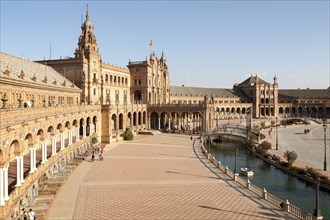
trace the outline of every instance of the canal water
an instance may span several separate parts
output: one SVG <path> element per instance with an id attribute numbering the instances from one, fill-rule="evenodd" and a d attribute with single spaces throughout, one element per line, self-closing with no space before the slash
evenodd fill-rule
<path id="1" fill-rule="evenodd" d="M 291 204 L 300 208 L 303 210 L 313 214 L 314 212 L 316 201 L 315 185 L 312 185 L 289 174 L 287 174 L 273 166 L 256 157 L 242 144 L 238 142 L 224 142 L 220 144 L 213 144 L 210 146 L 206 146 L 207 148 L 215 158 L 230 169 L 234 171 L 235 165 L 235 149 L 238 149 L 236 168 L 238 173 L 242 167 L 248 167 L 252 169 L 254 173 L 254 177 L 249 177 L 251 183 L 261 188 L 265 188 L 270 193 L 283 200 L 287 199 Z M 330 220 L 330 193 L 320 189 L 320 206 L 321 214 L 324 218 L 324 220 Z M 240 174 L 241 177 L 248 178 L 241 174 Z"/>

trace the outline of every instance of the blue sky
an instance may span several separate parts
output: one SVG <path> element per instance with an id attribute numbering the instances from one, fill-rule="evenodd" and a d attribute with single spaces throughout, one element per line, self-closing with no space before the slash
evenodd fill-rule
<path id="1" fill-rule="evenodd" d="M 257 74 L 266 81 L 272 82 L 273 76 L 277 75 L 280 88 L 327 88 L 330 84 L 329 61 L 329 1 L 88 1 L 90 14 L 98 44 L 104 62 L 120 66 L 127 66 L 129 59 L 135 61 L 144 60 L 153 50 L 160 56 L 163 49 L 169 65 L 171 85 L 230 88 L 236 83 L 240 83 L 252 74 Z M 52 58 L 73 56 L 81 30 L 81 19 L 86 10 L 86 1 L 1 1 L 1 51 L 9 54 L 34 60 L 46 59 L 50 57 L 50 43 L 52 46 Z M 153 39 L 153 47 L 149 46 L 149 39 Z"/>

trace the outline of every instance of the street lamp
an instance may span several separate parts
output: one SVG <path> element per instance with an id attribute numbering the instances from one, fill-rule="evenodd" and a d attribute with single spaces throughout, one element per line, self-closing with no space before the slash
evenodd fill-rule
<path id="1" fill-rule="evenodd" d="M 316 188 L 316 209 L 315 207 L 313 216 L 318 217 L 320 217 L 321 216 L 319 208 L 319 190 L 320 182 L 320 178 L 318 175 L 315 182 Z"/>
<path id="2" fill-rule="evenodd" d="M 237 162 L 237 158 L 238 150 L 236 147 L 235 152 L 235 165 L 234 174 L 236 174 Z"/>
<path id="3" fill-rule="evenodd" d="M 327 171 L 327 167 L 326 156 L 326 133 L 327 125 L 325 124 L 323 125 L 324 131 L 324 171 Z"/>
<path id="4" fill-rule="evenodd" d="M 276 150 L 278 150 L 278 127 L 277 122 L 278 118 L 276 116 L 275 120 L 276 118 L 276 124 L 275 122 L 276 130 Z"/>

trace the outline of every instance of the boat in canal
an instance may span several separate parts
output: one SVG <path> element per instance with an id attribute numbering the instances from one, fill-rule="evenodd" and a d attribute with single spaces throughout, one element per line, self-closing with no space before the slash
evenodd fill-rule
<path id="1" fill-rule="evenodd" d="M 244 167 L 246 168 L 241 168 L 241 173 L 249 177 L 254 175 L 254 173 L 250 168 Z"/>

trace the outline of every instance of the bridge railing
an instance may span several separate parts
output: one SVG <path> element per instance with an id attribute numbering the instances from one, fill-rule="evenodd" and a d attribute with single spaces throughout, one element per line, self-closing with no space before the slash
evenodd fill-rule
<path id="1" fill-rule="evenodd" d="M 274 205 L 278 207 L 282 207 L 283 210 L 296 217 L 299 219 L 308 220 L 312 220 L 313 218 L 312 214 L 308 213 L 297 207 L 292 205 L 288 202 L 288 200 L 285 201 L 267 192 L 266 189 L 262 189 L 259 187 L 251 183 L 249 179 L 245 179 L 241 177 L 240 177 L 231 170 L 225 165 L 218 161 L 216 159 L 213 155 L 208 152 L 204 145 L 202 141 L 201 140 L 199 146 L 196 147 L 200 147 L 202 153 L 211 163 L 221 171 L 239 184 L 257 195 L 261 198 L 264 199 Z M 196 142 L 194 141 L 193 147 L 195 147 Z"/>

